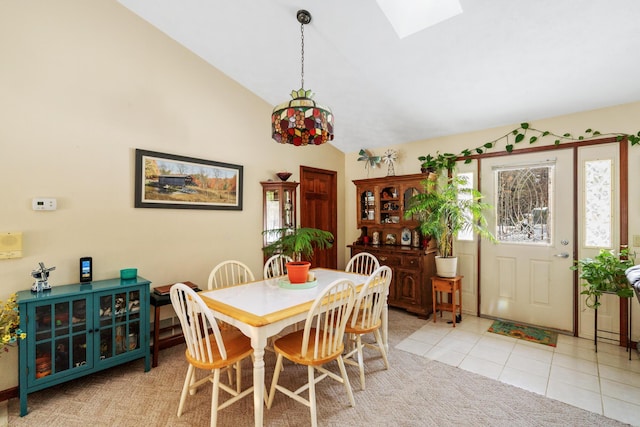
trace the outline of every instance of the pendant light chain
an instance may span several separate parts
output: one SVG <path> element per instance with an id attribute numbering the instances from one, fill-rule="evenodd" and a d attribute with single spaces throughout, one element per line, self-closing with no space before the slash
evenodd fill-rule
<path id="1" fill-rule="evenodd" d="M 301 23 L 301 88 L 304 89 L 304 25 L 305 24 Z"/>

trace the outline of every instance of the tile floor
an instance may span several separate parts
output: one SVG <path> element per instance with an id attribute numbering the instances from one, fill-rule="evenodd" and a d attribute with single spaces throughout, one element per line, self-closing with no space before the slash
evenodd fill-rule
<path id="1" fill-rule="evenodd" d="M 436 324 L 431 319 L 421 328 L 398 344 L 395 348 L 416 354 L 506 383 L 636 426 L 640 426 L 640 358 L 636 350 L 632 350 L 631 359 L 625 349 L 608 343 L 598 343 L 598 353 L 594 351 L 593 341 L 564 335 L 558 337 L 557 348 L 487 332 L 493 321 L 464 314 L 461 323 L 454 328 L 446 322 L 451 314 L 445 312 L 443 318 L 438 317 Z"/>

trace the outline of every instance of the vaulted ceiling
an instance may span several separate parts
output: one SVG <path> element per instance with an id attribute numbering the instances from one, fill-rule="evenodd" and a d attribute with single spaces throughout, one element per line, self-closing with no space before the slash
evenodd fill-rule
<path id="1" fill-rule="evenodd" d="M 547 0 L 525 1 L 503 0 L 459 0 L 463 12 L 408 36 L 400 38 L 377 1 L 353 0 L 118 0 L 126 7 L 270 104 L 275 105 L 288 100 L 290 91 L 300 88 L 301 54 L 300 25 L 296 19 L 296 10 L 305 9 L 312 13 L 312 22 L 304 27 L 305 43 L 304 87 L 316 92 L 316 101 L 331 108 L 335 116 L 335 138 L 332 144 L 345 153 L 356 152 L 361 148 L 379 147 L 601 108 L 640 100 L 640 2 L 636 0 Z"/>

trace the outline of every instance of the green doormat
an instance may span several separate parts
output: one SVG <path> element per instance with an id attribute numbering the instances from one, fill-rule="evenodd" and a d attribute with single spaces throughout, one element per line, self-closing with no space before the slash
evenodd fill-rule
<path id="1" fill-rule="evenodd" d="M 558 333 L 551 331 L 542 329 L 521 324 L 497 320 L 496 320 L 488 330 L 490 332 L 508 336 L 554 347 L 556 347 Z"/>

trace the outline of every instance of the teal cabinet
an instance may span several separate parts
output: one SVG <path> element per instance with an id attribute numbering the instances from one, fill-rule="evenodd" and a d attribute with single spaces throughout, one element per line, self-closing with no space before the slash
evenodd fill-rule
<path id="1" fill-rule="evenodd" d="M 49 290 L 34 294 L 30 290 L 18 292 L 18 302 L 20 313 L 20 328 L 27 332 L 27 338 L 19 344 L 19 376 L 20 412 L 21 416 L 27 415 L 27 394 L 33 392 L 130 361 L 143 358 L 145 372 L 150 370 L 149 317 L 150 282 L 139 276 L 135 279 L 111 279 L 88 283 L 54 286 Z"/>

